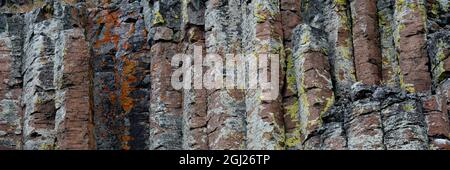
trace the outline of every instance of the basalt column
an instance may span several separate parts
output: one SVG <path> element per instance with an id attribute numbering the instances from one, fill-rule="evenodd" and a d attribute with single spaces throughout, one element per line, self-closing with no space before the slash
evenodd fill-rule
<path id="1" fill-rule="evenodd" d="M 296 71 L 295 73 L 299 99 L 299 116 L 301 131 L 301 137 L 303 145 L 303 149 L 315 149 L 320 148 L 321 138 L 320 140 L 319 130 L 323 125 L 323 116 L 331 107 L 334 103 L 335 99 L 330 72 L 330 65 L 327 53 L 329 47 L 326 40 L 324 32 L 318 29 L 310 27 L 309 25 L 300 25 L 295 31 L 293 60 Z"/>
<path id="2" fill-rule="evenodd" d="M 426 50 L 426 16 L 424 0 L 406 0 L 404 1 L 395 1 L 395 10 L 394 8 L 395 22 L 394 35 L 395 39 L 394 41 L 400 67 L 400 86 L 410 92 L 414 92 L 429 93 L 431 90 L 431 74 L 429 70 L 430 62 Z"/>
<path id="3" fill-rule="evenodd" d="M 182 19 L 180 13 L 182 5 L 181 0 L 170 1 L 160 0 L 149 4 L 153 7 L 150 32 L 154 36 L 148 38 L 152 45 L 150 54 L 151 60 L 150 73 L 151 77 L 150 106 L 150 136 L 149 149 L 158 149 L 169 150 L 182 148 L 182 119 L 183 115 L 182 106 L 182 92 L 179 90 L 175 90 L 171 84 L 171 77 L 174 70 L 179 67 L 171 67 L 171 58 L 180 51 L 178 45 L 181 38 L 180 28 Z"/>
<path id="4" fill-rule="evenodd" d="M 119 88 L 116 84 L 117 78 L 117 74 L 114 67 L 116 62 L 115 53 L 117 53 L 119 36 L 117 33 L 115 28 L 119 26 L 118 17 L 120 15 L 120 11 L 116 10 L 111 10 L 112 7 L 105 4 L 98 4 L 106 9 L 102 10 L 95 8 L 91 9 L 89 15 L 89 22 L 88 27 L 92 29 L 86 30 L 91 40 L 92 52 L 93 57 L 92 61 L 93 73 L 93 84 L 94 118 L 95 128 L 94 130 L 97 149 L 120 149 L 120 138 L 122 122 L 123 119 L 118 119 L 117 111 L 118 109 L 117 105 L 118 97 L 116 92 Z"/>
<path id="5" fill-rule="evenodd" d="M 145 17 L 142 11 L 141 3 L 136 1 L 130 2 L 121 1 L 119 5 L 122 12 L 117 21 L 121 24 L 116 29 L 118 36 L 117 53 L 115 54 L 116 84 L 119 89 L 116 93 L 119 106 L 118 115 L 117 119 L 123 120 L 122 132 L 119 136 L 122 149 L 132 149 L 139 150 L 146 149 L 149 142 L 149 108 L 150 104 L 148 103 L 150 96 L 150 49 L 147 43 L 147 31 L 144 23 Z"/>
<path id="6" fill-rule="evenodd" d="M 267 149 L 271 150 L 284 149 L 285 136 L 283 116 L 281 108 L 281 98 L 279 92 L 282 86 L 281 71 L 280 67 L 272 65 L 273 59 L 280 63 L 284 63 L 284 51 L 282 39 L 283 35 L 283 31 L 281 22 L 280 3 L 278 0 L 274 1 L 254 0 L 249 3 L 243 5 L 244 17 L 242 25 L 244 36 L 242 44 L 247 58 L 252 56 L 254 60 L 249 60 L 248 67 L 253 64 L 257 64 L 258 75 L 249 74 L 249 89 L 247 89 L 245 94 L 247 118 L 247 149 Z M 251 78 L 258 78 L 258 84 L 256 88 L 251 87 Z M 265 88 L 263 76 L 268 77 L 267 82 L 270 88 Z M 272 72 L 278 73 L 275 76 Z M 267 64 L 263 65 L 264 61 Z"/>
<path id="7" fill-rule="evenodd" d="M 380 44 L 382 59 L 382 84 L 389 87 L 400 87 L 400 75 L 399 77 L 400 69 L 399 62 L 394 43 L 394 36 L 393 36 L 395 25 L 394 13 L 394 9 L 395 1 L 389 0 L 377 0 L 378 18 L 378 29 L 380 32 Z"/>
<path id="8" fill-rule="evenodd" d="M 84 30 L 79 28 L 62 31 L 58 43 L 61 48 L 56 49 L 55 62 L 54 68 L 55 72 L 54 84 L 55 88 L 55 98 L 56 114 L 55 119 L 56 139 L 56 146 L 60 149 L 95 149 L 93 138 L 92 110 L 90 97 L 91 89 L 91 77 L 89 64 L 90 56 L 88 45 L 84 35 Z"/>
<path id="9" fill-rule="evenodd" d="M 284 50 L 285 56 L 285 61 L 282 65 L 282 69 L 284 74 L 284 82 L 280 92 L 283 98 L 283 108 L 285 131 L 285 145 L 286 149 L 301 149 L 300 131 L 300 127 L 298 107 L 298 94 L 296 86 L 295 69 L 293 65 L 293 60 L 292 51 L 293 47 L 292 43 L 292 37 L 294 28 L 301 22 L 300 12 L 300 8 L 301 0 L 280 0 L 281 11 L 283 31 Z"/>
<path id="10" fill-rule="evenodd" d="M 373 85 L 380 84 L 381 80 L 381 62 L 382 58 L 379 43 L 378 21 L 377 18 L 377 0 L 351 0 L 352 24 L 353 28 L 352 30 L 353 36 L 354 52 L 354 58 L 356 73 L 357 80 L 365 84 Z"/>
<path id="11" fill-rule="evenodd" d="M 432 90 L 434 91 L 435 95 L 428 97 L 424 104 L 425 111 L 428 128 L 428 132 L 429 140 L 433 149 L 450 149 L 450 132 L 449 113 L 450 107 L 449 103 L 450 99 L 450 56 L 450 27 L 448 23 L 450 17 L 449 10 L 449 2 L 444 0 L 427 0 L 425 4 L 427 9 L 427 47 L 428 55 L 431 61 L 432 83 L 433 81 Z"/>
<path id="12" fill-rule="evenodd" d="M 25 28 L 26 36 L 23 49 L 23 61 L 22 74 L 24 75 L 23 92 L 24 122 L 23 137 L 24 149 L 93 149 L 91 141 L 92 137 L 89 129 L 91 113 L 89 99 L 89 61 L 88 43 L 85 41 L 83 29 L 76 28 L 83 25 L 82 6 L 77 6 L 63 2 L 56 2 L 50 1 L 26 14 L 24 20 L 26 23 Z"/>
<path id="13" fill-rule="evenodd" d="M 352 27 L 350 8 L 350 3 L 346 0 L 327 0 L 323 1 L 315 0 L 303 2 L 302 5 L 302 18 L 304 22 L 315 28 L 324 29 L 322 30 L 328 34 L 327 38 L 329 46 L 328 52 L 331 68 L 331 74 L 337 98 L 348 97 L 352 86 L 356 81 L 353 52 Z"/>
<path id="14" fill-rule="evenodd" d="M 22 54 L 23 34 L 22 30 L 23 26 L 23 15 L 15 15 L 9 16 L 0 14 L 0 81 L 0 149 L 22 149 L 22 126 L 23 114 L 21 106 L 22 98 L 22 76 L 21 72 L 22 62 Z"/>
<path id="15" fill-rule="evenodd" d="M 193 150 L 194 149 L 200 149 L 204 150 L 209 148 L 208 144 L 207 127 L 207 91 L 203 86 L 197 87 L 192 80 L 190 89 L 183 89 L 183 149 Z M 183 1 L 182 7 L 183 23 L 183 46 L 184 54 L 191 55 L 190 57 L 196 61 L 191 60 L 191 64 L 196 64 L 201 67 L 195 67 L 190 70 L 192 76 L 186 78 L 193 80 L 202 80 L 204 75 L 199 73 L 204 71 L 202 62 L 204 57 L 205 41 L 204 33 L 205 3 L 200 0 L 196 0 L 192 1 Z M 202 61 L 198 60 L 202 58 Z M 200 56 L 193 56 L 198 55 Z"/>
<path id="16" fill-rule="evenodd" d="M 245 104 L 244 91 L 237 89 L 230 89 L 220 88 L 216 90 L 208 90 L 207 109 L 207 116 L 208 122 L 207 126 L 208 144 L 210 149 L 229 149 L 233 150 L 240 149 L 247 149 L 245 138 L 246 134 L 245 115 Z M 207 54 L 217 54 L 224 58 L 226 54 L 236 55 L 242 52 L 241 44 L 242 32 L 241 28 L 242 16 L 241 8 L 243 2 L 238 0 L 209 0 L 206 2 L 205 23 Z"/>

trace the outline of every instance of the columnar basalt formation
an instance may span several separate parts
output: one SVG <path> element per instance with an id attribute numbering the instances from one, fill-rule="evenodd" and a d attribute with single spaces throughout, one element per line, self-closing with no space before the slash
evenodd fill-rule
<path id="1" fill-rule="evenodd" d="M 23 112 L 21 106 L 22 83 L 23 77 L 21 73 L 22 63 L 22 55 L 23 33 L 18 29 L 23 27 L 22 17 L 18 16 L 8 17 L 1 15 L 0 20 L 2 23 L 0 27 L 0 79 L 2 80 L 0 84 L 0 148 L 5 149 L 21 149 L 22 147 L 21 141 L 23 122 L 22 124 L 23 116 Z"/>
<path id="2" fill-rule="evenodd" d="M 241 149 L 245 149 L 247 145 L 246 140 L 246 109 L 244 91 L 237 89 L 228 89 L 222 88 L 217 90 L 208 90 L 207 109 L 207 132 L 209 149 L 229 149 L 234 150 Z M 217 54 L 223 57 L 227 54 L 237 55 L 243 52 L 242 48 L 243 44 L 242 41 L 243 33 L 242 22 L 243 11 L 241 11 L 243 6 L 242 1 L 236 0 L 225 1 L 211 0 L 206 1 L 205 24 L 206 53 Z"/>
<path id="3" fill-rule="evenodd" d="M 282 39 L 283 35 L 281 22 L 280 5 L 279 1 L 266 1 L 256 0 L 243 6 L 244 16 L 242 25 L 244 38 L 242 39 L 244 51 L 243 53 L 248 55 L 245 57 L 254 57 L 249 60 L 259 63 L 257 68 L 260 74 L 256 75 L 249 75 L 249 80 L 252 77 L 262 77 L 264 73 L 266 77 L 270 77 L 270 82 L 277 82 L 276 85 L 283 86 L 280 78 L 281 74 L 274 75 L 269 71 L 275 69 L 279 70 L 279 68 L 272 68 L 269 61 L 266 68 L 260 64 L 270 58 L 284 61 L 283 50 L 283 44 Z M 246 90 L 245 95 L 247 131 L 247 140 L 247 149 L 268 149 L 272 150 L 284 148 L 285 138 L 283 117 L 281 109 L 281 97 L 278 93 L 274 95 L 268 90 L 264 88 L 262 84 L 259 84 L 254 90 L 253 88 Z M 267 98 L 270 96 L 270 100 Z"/>
<path id="4" fill-rule="evenodd" d="M 178 44 L 181 40 L 181 25 L 182 19 L 180 14 L 182 3 L 180 0 L 168 1 L 160 0 L 162 1 L 155 1 L 149 5 L 153 6 L 152 17 L 152 21 L 149 32 L 153 33 L 153 37 L 149 39 L 151 45 L 150 58 L 150 76 L 150 124 L 149 149 L 181 149 L 182 147 L 182 120 L 182 91 L 173 89 L 171 85 L 171 76 L 173 71 L 177 67 L 172 67 L 171 62 L 172 57 L 179 52 Z"/>
<path id="5" fill-rule="evenodd" d="M 301 1 L 297 0 L 288 0 L 280 2 L 282 20 L 283 34 L 284 55 L 285 60 L 282 64 L 283 81 L 283 85 L 281 89 L 283 114 L 285 130 L 285 145 L 286 149 L 297 149 L 301 148 L 300 129 L 300 124 L 298 114 L 298 94 L 296 86 L 295 70 L 293 64 L 293 60 L 292 51 L 293 47 L 292 42 L 292 33 L 296 26 L 300 24 L 301 20 L 300 13 L 300 7 Z"/>
<path id="6" fill-rule="evenodd" d="M 208 144 L 207 121 L 207 89 L 195 89 L 184 89 L 183 94 L 183 149 L 192 150 L 200 149 L 204 150 L 209 148 Z M 182 50 L 187 50 L 183 53 L 190 55 L 192 60 L 198 54 L 202 61 L 196 60 L 191 62 L 201 66 L 190 71 L 191 73 L 191 79 L 199 80 L 203 79 L 202 75 L 197 73 L 204 72 L 203 64 L 202 62 L 204 58 L 205 48 L 205 33 L 204 29 L 205 23 L 205 7 L 206 3 L 202 1 L 183 1 L 182 8 L 183 13 L 182 14 L 183 21 L 182 25 L 183 35 L 183 43 Z M 194 82 L 191 82 L 191 86 L 195 86 Z"/>
<path id="7" fill-rule="evenodd" d="M 310 1 L 306 1 L 302 3 L 302 17 L 304 22 L 314 27 L 323 29 L 328 35 L 329 50 L 328 50 L 331 67 L 332 77 L 337 98 L 348 96 L 351 90 L 351 86 L 356 82 L 356 74 L 354 60 L 352 29 L 352 24 L 349 1 L 345 0 L 327 0 L 323 1 L 319 0 L 312 0 Z"/>
<path id="8" fill-rule="evenodd" d="M 189 0 L 65 0 L 61 1 L 51 0 L 2 0 L 0 4 L 0 149 L 52 150 L 58 149 L 142 150 L 209 149 L 320 150 L 343 150 L 347 149 L 390 150 L 406 149 L 419 150 L 450 149 L 450 47 L 449 0 Z M 278 84 L 278 92 L 272 95 L 263 85 L 239 84 L 238 79 L 250 80 L 263 77 L 259 74 L 246 76 L 240 72 L 229 72 L 230 68 L 242 67 L 250 70 L 256 62 L 255 70 L 268 75 L 268 81 Z M 204 83 L 217 72 L 210 72 L 215 65 L 207 60 L 212 57 L 220 58 L 224 65 L 218 72 L 225 73 L 216 80 L 223 80 L 224 84 L 215 88 L 207 88 Z M 172 76 L 186 64 L 198 64 L 179 76 L 179 80 L 203 80 L 190 82 L 192 89 L 172 87 Z M 263 65 L 262 59 L 279 60 L 279 65 Z M 231 79 L 236 83 L 231 87 L 224 83 Z M 272 70 L 279 70 L 278 74 L 271 75 Z"/>
<path id="9" fill-rule="evenodd" d="M 301 25 L 298 30 L 295 30 L 293 57 L 294 67 L 299 68 L 295 71 L 299 100 L 302 101 L 298 104 L 301 133 L 301 138 L 305 143 L 306 148 L 314 147 L 320 144 L 318 136 L 312 134 L 316 133 L 322 125 L 323 122 L 322 117 L 324 113 L 328 111 L 333 104 L 335 99 L 334 95 L 330 72 L 330 66 L 327 54 L 328 46 L 324 37 L 325 34 L 319 30 L 306 25 Z"/>
<path id="10" fill-rule="evenodd" d="M 450 82 L 448 78 L 450 69 L 450 58 L 449 60 L 450 52 L 450 43 L 449 33 L 450 35 L 448 20 L 450 16 L 449 11 L 449 2 L 442 0 L 429 0 L 425 2 L 427 15 L 427 51 L 431 64 L 430 71 L 432 74 L 432 88 L 434 95 L 425 99 L 424 106 L 426 119 L 428 126 L 428 134 L 431 145 L 430 147 L 438 149 L 450 149 L 448 146 L 450 143 L 446 134 L 450 134 L 450 124 L 448 115 L 450 107 L 449 106 L 449 100 Z"/>
<path id="11" fill-rule="evenodd" d="M 412 92 L 430 92 L 431 86 L 431 76 L 429 68 L 429 59 L 426 53 L 426 14 L 424 0 L 408 0 L 406 1 L 396 1 L 394 8 L 394 21 L 395 25 L 394 30 L 394 42 L 400 68 L 400 84 L 402 88 Z"/>
<path id="12" fill-rule="evenodd" d="M 90 65 L 89 60 L 90 56 L 87 39 L 86 40 L 82 29 L 77 28 L 66 30 L 60 33 L 60 40 L 56 43 L 61 44 L 62 49 L 57 49 L 55 55 L 56 55 L 54 68 L 55 72 L 54 80 L 55 92 L 55 105 L 56 109 L 55 124 L 55 128 L 57 132 L 56 136 L 57 140 L 55 145 L 62 149 L 88 149 L 93 147 L 92 134 L 93 136 L 92 125 L 92 110 L 90 96 L 90 89 L 92 76 L 90 72 L 90 67 L 79 67 L 83 65 Z"/>
<path id="13" fill-rule="evenodd" d="M 356 71 L 356 75 L 358 80 L 366 84 L 379 84 L 381 80 L 381 60 L 382 60 L 380 47 L 377 16 L 377 0 L 367 0 L 363 1 L 353 0 L 351 1 L 352 23 L 353 28 L 352 30 L 353 36 L 354 52 L 354 59 Z"/>

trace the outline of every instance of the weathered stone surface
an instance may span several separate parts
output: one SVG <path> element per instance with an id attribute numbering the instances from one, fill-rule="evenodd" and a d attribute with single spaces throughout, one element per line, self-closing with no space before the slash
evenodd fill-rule
<path id="1" fill-rule="evenodd" d="M 400 83 L 401 87 L 411 92 L 421 92 L 426 93 L 431 91 L 431 76 L 429 68 L 429 59 L 426 52 L 426 16 L 424 0 L 407 0 L 405 1 L 396 1 L 394 11 L 395 20 L 394 37 L 394 41 L 400 67 Z"/>
<path id="2" fill-rule="evenodd" d="M 437 88 L 441 82 L 445 81 L 446 79 L 450 77 L 450 31 L 447 29 L 428 35 L 428 55 L 431 61 L 431 69 L 433 80 L 433 89 Z"/>
<path id="3" fill-rule="evenodd" d="M 378 22 L 380 34 L 380 41 L 382 57 L 382 84 L 391 87 L 400 87 L 400 75 L 399 77 L 400 69 L 399 62 L 394 43 L 394 37 L 393 35 L 395 26 L 394 13 L 394 9 L 395 1 L 389 0 L 377 0 L 378 16 Z"/>
<path id="4" fill-rule="evenodd" d="M 450 149 L 450 141 L 449 143 L 450 135 L 450 101 L 450 79 L 446 79 L 440 84 L 436 90 L 436 95 L 434 95 L 429 99 L 424 101 L 424 107 L 427 125 L 427 129 L 429 138 L 431 145 L 431 149 L 443 149 L 447 150 Z"/>
<path id="5" fill-rule="evenodd" d="M 208 99 L 207 118 L 209 120 L 207 125 L 208 141 L 209 149 L 227 149 L 234 150 L 247 148 L 245 140 L 246 136 L 246 113 L 245 96 L 243 90 L 233 90 L 222 89 L 207 92 Z M 241 10 L 243 1 L 235 0 L 226 1 L 214 0 L 208 0 L 206 3 L 205 19 L 206 43 L 207 53 L 215 53 L 220 55 L 231 54 L 238 54 L 242 52 L 241 42 L 242 38 L 242 14 Z"/>
<path id="6" fill-rule="evenodd" d="M 357 80 L 366 84 L 373 85 L 379 84 L 381 80 L 381 62 L 382 58 L 379 43 L 378 21 L 377 18 L 377 0 L 369 0 L 365 1 L 357 0 L 351 0 L 352 22 L 353 29 L 352 30 L 353 35 L 354 53 L 356 73 Z"/>
<path id="7" fill-rule="evenodd" d="M 347 126 L 348 148 L 351 149 L 380 150 L 384 149 L 383 136 L 381 108 L 381 104 L 378 98 L 372 97 L 373 93 L 375 93 L 375 90 L 381 90 L 361 83 L 357 83 L 352 86 L 352 112 L 346 115 L 345 121 L 345 125 Z"/>
<path id="8" fill-rule="evenodd" d="M 148 17 L 141 10 L 143 5 L 138 1 L 130 2 L 121 2 L 117 1 L 112 3 L 102 3 L 103 8 L 89 8 L 88 25 L 91 29 L 87 31 L 91 41 L 93 53 L 94 90 L 93 90 L 95 134 L 96 144 L 98 149 L 143 149 L 148 148 L 149 138 L 149 105 L 148 101 L 150 96 L 149 92 L 150 74 L 150 48 L 147 43 L 148 39 L 146 26 L 144 17 Z"/>
<path id="9" fill-rule="evenodd" d="M 427 130 L 429 136 L 432 137 L 446 137 L 449 135 L 450 131 L 449 126 L 450 128 L 450 123 L 448 119 L 446 100 L 446 98 L 442 96 L 436 95 L 434 95 L 429 98 L 425 100 L 423 106 L 428 129 Z"/>
<path id="10" fill-rule="evenodd" d="M 93 138 L 93 133 L 92 128 L 93 124 L 92 119 L 92 112 L 90 96 L 91 91 L 91 75 L 89 71 L 90 67 L 89 66 L 90 54 L 88 48 L 88 44 L 84 36 L 84 30 L 80 29 L 71 29 L 60 32 L 60 40 L 56 43 L 60 45 L 61 49 L 56 48 L 54 69 L 55 73 L 54 83 L 55 89 L 55 104 L 56 108 L 55 123 L 55 128 L 57 132 L 56 137 L 57 138 L 56 145 L 59 149 L 90 149 L 95 148 Z"/>
<path id="11" fill-rule="evenodd" d="M 300 126 L 298 104 L 298 94 L 296 86 L 295 69 L 293 63 L 292 48 L 293 50 L 292 41 L 292 34 L 295 27 L 301 23 L 300 12 L 300 1 L 290 0 L 281 0 L 281 13 L 283 29 L 283 40 L 285 60 L 282 64 L 282 74 L 284 79 L 282 88 L 281 89 L 281 94 L 283 98 L 282 103 L 283 114 L 285 131 L 285 145 L 286 149 L 301 149 L 300 130 Z"/>
<path id="12" fill-rule="evenodd" d="M 307 25 L 301 25 L 295 31 L 293 60 L 294 58 L 294 66 L 296 68 L 296 78 L 299 100 L 299 115 L 302 139 L 307 139 L 312 134 L 319 130 L 319 129 L 323 124 L 322 116 L 334 103 L 335 99 L 334 92 L 332 89 L 333 85 L 331 80 L 330 69 L 330 65 L 327 56 L 328 46 L 323 32 Z"/>
<path id="13" fill-rule="evenodd" d="M 108 150 L 187 149 L 191 150 L 222 149 L 283 149 L 334 150 L 359 149 L 382 150 L 407 149 L 450 149 L 450 110 L 449 7 L 448 0 L 269 0 L 132 0 L 66 0 L 62 1 L 0 0 L 0 149 L 93 149 Z M 171 76 L 180 65 L 170 65 L 175 54 L 193 55 L 196 45 L 202 50 L 201 58 L 205 60 L 206 54 L 218 53 L 226 64 L 225 54 L 235 55 L 231 61 L 248 68 L 252 61 L 259 64 L 265 53 L 278 54 L 279 68 L 259 65 L 256 70 L 263 72 L 279 69 L 279 75 L 269 75 L 271 80 L 279 79 L 279 90 L 274 100 L 264 100 L 268 91 L 259 86 L 250 90 L 248 84 L 230 89 L 224 86 L 218 89 L 175 89 L 171 84 Z M 224 68 L 224 78 L 238 78 L 241 73 L 228 74 Z M 201 62 L 199 69 L 204 72 L 211 66 Z M 189 70 L 196 79 L 203 75 Z M 254 78 L 258 75 L 249 75 L 246 79 Z"/>
<path id="14" fill-rule="evenodd" d="M 283 116 L 281 109 L 281 97 L 278 93 L 274 95 L 274 99 L 268 100 L 264 96 L 273 95 L 260 84 L 256 89 L 248 89 L 245 94 L 247 118 L 247 149 L 255 149 L 259 150 L 263 149 L 270 150 L 284 149 L 285 138 Z M 245 52 L 250 57 L 257 57 L 255 61 L 261 63 L 262 60 L 272 59 L 273 56 L 263 56 L 269 54 L 277 54 L 279 59 L 284 58 L 282 50 L 283 45 L 281 41 L 282 33 L 281 23 L 280 2 L 276 1 L 270 2 L 258 0 L 254 0 L 250 3 L 243 6 L 245 13 L 250 15 L 244 15 L 243 23 L 244 35 L 243 41 Z M 279 73 L 276 78 L 271 75 L 269 71 L 276 68 L 269 68 L 258 65 L 259 77 L 262 74 L 270 74 L 266 76 L 271 77 L 271 82 L 275 81 L 282 86 Z M 269 61 L 268 66 L 271 67 Z M 251 56 L 253 54 L 256 56 Z"/>
<path id="15" fill-rule="evenodd" d="M 182 143 L 183 149 L 192 150 L 205 150 L 209 148 L 208 144 L 207 127 L 207 90 L 203 88 L 199 89 L 183 89 L 183 125 L 182 130 L 183 138 Z M 202 1 L 188 1 L 190 2 L 183 1 L 182 7 L 183 13 L 183 24 L 182 29 L 185 33 L 183 39 L 184 43 L 183 45 L 186 50 L 184 53 L 190 55 L 193 59 L 196 50 L 202 50 L 200 56 L 203 61 L 205 46 L 204 30 L 205 6 L 206 4 Z M 192 75 L 191 79 L 198 78 L 199 75 L 195 75 L 199 70 L 194 70 L 195 68 L 190 70 Z M 200 71 L 203 71 L 204 67 L 200 67 Z M 194 82 L 191 82 L 192 87 L 195 86 Z"/>
<path id="16" fill-rule="evenodd" d="M 332 79 L 336 90 L 336 97 L 342 97 L 350 93 L 351 87 L 356 81 L 356 76 L 354 64 L 353 49 L 351 17 L 349 1 L 345 0 L 313 0 L 302 3 L 302 18 L 304 22 L 312 26 L 312 27 L 321 29 L 328 34 L 327 41 L 328 39 L 329 49 L 325 52 L 328 54 L 330 62 Z"/>
<path id="17" fill-rule="evenodd" d="M 21 68 L 22 64 L 21 60 L 23 37 L 22 33 L 14 28 L 22 28 L 22 17 L 18 15 L 10 17 L 4 15 L 0 15 L 0 23 L 4 27 L 0 29 L 0 108 L 0 149 L 22 149 L 21 139 L 22 133 L 22 127 L 23 113 L 21 108 L 22 80 Z"/>
<path id="18" fill-rule="evenodd" d="M 384 95 L 381 105 L 382 109 L 381 113 L 382 115 L 384 138 L 384 144 L 387 150 L 399 149 L 403 150 L 407 149 L 418 150 L 428 149 L 428 138 L 426 132 L 426 124 L 420 100 L 416 95 L 410 95 L 406 92 L 402 90 L 387 88 L 380 92 L 380 97 Z"/>

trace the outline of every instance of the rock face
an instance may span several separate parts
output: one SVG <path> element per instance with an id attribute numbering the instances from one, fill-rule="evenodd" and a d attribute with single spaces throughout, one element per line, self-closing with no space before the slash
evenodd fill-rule
<path id="1" fill-rule="evenodd" d="M 0 0 L 0 149 L 48 150 L 53 149 L 147 150 L 250 149 L 277 150 L 344 150 L 348 149 L 391 150 L 406 149 L 419 150 L 450 149 L 450 50 L 449 0 L 214 0 L 15 0 Z M 194 54 L 206 61 L 211 54 L 219 54 L 225 62 L 225 55 L 230 54 L 232 59 L 226 61 L 250 68 L 248 61 L 257 62 L 266 54 L 277 54 L 277 58 L 268 57 L 281 63 L 278 67 L 254 67 L 261 73 L 279 69 L 279 74 L 269 76 L 272 81 L 279 82 L 279 91 L 272 100 L 265 100 L 267 91 L 263 87 L 247 88 L 236 85 L 231 89 L 225 86 L 215 89 L 202 88 L 180 89 L 171 86 L 171 76 L 186 63 L 196 63 L 201 65 L 191 70 L 188 78 L 203 79 L 200 74 L 212 66 L 205 62 L 187 59 Z M 259 75 L 243 77 L 238 73 L 228 73 L 220 78 L 251 79 Z M 184 54 L 181 63 L 173 63 L 176 54 Z"/>

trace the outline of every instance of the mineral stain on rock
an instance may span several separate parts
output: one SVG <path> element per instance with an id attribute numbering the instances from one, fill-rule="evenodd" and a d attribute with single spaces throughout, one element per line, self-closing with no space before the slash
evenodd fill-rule
<path id="1" fill-rule="evenodd" d="M 450 149 L 450 47 L 449 0 L 185 0 L 91 0 L 0 0 L 0 149 L 28 150 L 76 149 L 123 150 L 229 149 L 308 150 L 344 150 L 348 149 L 389 150 L 405 149 L 420 150 Z M 171 85 L 171 75 L 177 67 L 171 66 L 171 59 L 176 53 L 193 54 L 195 45 L 201 47 L 203 56 L 208 53 L 249 55 L 261 53 L 279 54 L 280 67 L 279 82 L 281 91 L 275 100 L 262 100 L 264 89 L 231 90 L 223 88 L 215 90 L 199 89 L 175 90 Z"/>

